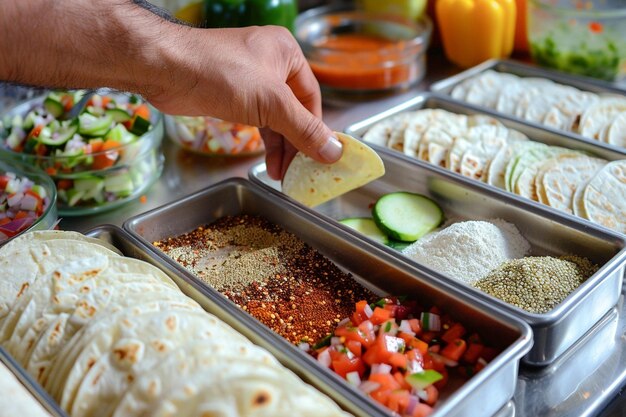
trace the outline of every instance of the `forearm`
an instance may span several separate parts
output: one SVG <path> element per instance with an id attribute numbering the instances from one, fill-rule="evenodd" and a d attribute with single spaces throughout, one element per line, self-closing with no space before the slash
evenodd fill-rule
<path id="1" fill-rule="evenodd" d="M 166 83 L 167 70 L 159 67 L 164 44 L 179 28 L 129 0 L 110 0 L 104 1 L 82 0 L 6 0 L 0 6 L 0 80 L 47 87 L 80 88 L 110 87 L 149 95 L 158 94 Z"/>

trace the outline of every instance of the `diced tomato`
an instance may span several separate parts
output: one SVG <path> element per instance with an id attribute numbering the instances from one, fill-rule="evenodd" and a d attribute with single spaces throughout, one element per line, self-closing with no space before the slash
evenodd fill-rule
<path id="1" fill-rule="evenodd" d="M 499 353 L 500 352 L 496 349 L 485 345 L 480 355 L 480 358 L 484 359 L 487 363 L 493 360 Z"/>
<path id="2" fill-rule="evenodd" d="M 376 337 L 374 330 L 373 324 L 368 320 L 365 321 L 358 326 L 359 334 L 363 340 L 358 340 L 366 347 L 370 347 L 375 343 Z"/>
<path id="3" fill-rule="evenodd" d="M 409 351 L 405 354 L 406 356 L 408 361 L 416 361 L 420 366 L 424 367 L 424 355 L 419 350 L 415 349 Z"/>
<path id="4" fill-rule="evenodd" d="M 28 217 L 29 212 L 22 210 L 21 210 L 17 212 L 14 218 L 15 219 L 19 219 Z"/>
<path id="5" fill-rule="evenodd" d="M 406 409 L 409 403 L 410 397 L 409 391 L 405 390 L 392 391 L 392 392 L 389 396 L 387 403 L 387 408 L 389 408 L 392 412 L 399 413 Z"/>
<path id="6" fill-rule="evenodd" d="M 439 370 L 440 375 L 441 374 L 443 378 L 440 380 L 434 383 L 435 387 L 439 390 L 441 390 L 446 386 L 449 379 L 449 373 L 446 367 L 442 368 L 444 369 Z"/>
<path id="7" fill-rule="evenodd" d="M 432 412 L 433 411 L 432 407 L 426 404 L 422 403 L 418 403 L 415 407 L 411 416 L 412 417 L 425 417 L 429 416 Z"/>
<path id="8" fill-rule="evenodd" d="M 462 338 L 466 332 L 465 328 L 459 323 L 454 323 L 441 337 L 441 339 L 448 343 L 452 343 L 456 339 Z"/>
<path id="9" fill-rule="evenodd" d="M 387 334 L 396 335 L 398 331 L 398 325 L 394 319 L 391 319 L 386 321 L 380 325 L 379 334 Z"/>
<path id="10" fill-rule="evenodd" d="M 436 306 L 432 306 L 429 312 L 434 314 L 441 315 L 441 310 Z"/>
<path id="11" fill-rule="evenodd" d="M 43 128 L 43 125 L 36 125 L 31 131 L 28 136 L 28 138 L 37 138 L 40 134 Z"/>
<path id="12" fill-rule="evenodd" d="M 421 333 L 421 326 L 419 320 L 415 318 L 409 320 L 409 324 L 411 328 L 412 331 L 418 335 Z"/>
<path id="13" fill-rule="evenodd" d="M 365 313 L 365 309 L 366 309 L 368 305 L 367 301 L 363 300 L 356 303 L 356 310 L 353 315 L 352 322 L 357 326 L 361 323 L 366 320 L 368 320 L 367 314 Z"/>
<path id="14" fill-rule="evenodd" d="M 70 111 L 74 104 L 73 96 L 69 94 L 65 94 L 61 96 L 60 101 L 63 106 L 65 112 Z"/>
<path id="15" fill-rule="evenodd" d="M 396 317 L 396 313 L 398 306 L 398 305 L 392 303 L 388 303 L 384 305 L 383 308 L 384 309 L 390 312 L 391 316 L 389 317 Z"/>
<path id="16" fill-rule="evenodd" d="M 0 226 L 4 225 L 5 224 L 9 223 L 13 220 L 9 219 L 11 218 L 5 217 L 1 219 L 0 220 Z"/>
<path id="17" fill-rule="evenodd" d="M 109 96 L 102 96 L 101 99 L 101 104 L 102 108 L 106 108 L 106 107 L 112 100 L 113 99 Z"/>
<path id="18" fill-rule="evenodd" d="M 373 312 L 372 316 L 370 317 L 370 321 L 375 325 L 379 325 L 383 323 L 391 318 L 391 312 L 388 310 L 383 309 L 385 308 L 376 307 Z"/>
<path id="19" fill-rule="evenodd" d="M 334 333 L 336 337 L 344 337 L 348 341 L 353 341 L 357 342 L 366 347 L 371 346 L 375 341 L 375 335 L 371 323 L 367 324 L 369 322 L 365 322 L 358 326 L 360 327 L 346 326 L 342 326 L 336 329 Z"/>
<path id="20" fill-rule="evenodd" d="M 424 357 L 426 362 L 426 358 L 430 358 L 431 362 L 432 369 L 433 369 L 441 373 L 442 371 L 446 369 L 446 366 L 443 357 L 437 354 L 433 354 L 433 355 L 428 354 Z"/>
<path id="21" fill-rule="evenodd" d="M 391 395 L 391 390 L 385 389 L 378 389 L 370 393 L 371 398 L 384 406 L 387 404 L 390 393 Z"/>
<path id="22" fill-rule="evenodd" d="M 483 344 L 482 341 L 482 340 L 478 334 L 476 333 L 472 333 L 469 337 L 465 338 L 469 345 L 470 344 L 476 343 L 479 344 Z"/>
<path id="23" fill-rule="evenodd" d="M 420 336 L 420 340 L 421 339 L 427 343 L 429 343 L 437 336 L 436 332 L 428 331 L 427 332 L 423 332 Z"/>
<path id="24" fill-rule="evenodd" d="M 469 344 L 462 358 L 464 362 L 472 364 L 476 363 L 481 354 L 484 347 L 481 343 L 470 343 Z"/>
<path id="25" fill-rule="evenodd" d="M 418 351 L 423 354 L 427 353 L 428 349 L 428 344 L 425 342 L 417 338 L 413 338 L 413 339 L 410 344 L 410 348 L 418 350 Z"/>
<path id="26" fill-rule="evenodd" d="M 366 370 L 366 368 L 361 358 L 357 357 L 349 358 L 347 354 L 342 354 L 339 358 L 331 361 L 331 366 L 334 371 L 343 378 L 345 378 L 347 373 L 357 371 L 362 378 Z M 331 357 L 333 356 L 331 350 Z"/>
<path id="27" fill-rule="evenodd" d="M 431 385 L 425 388 L 425 389 L 427 396 L 426 400 L 424 402 L 429 405 L 432 406 L 436 403 L 439 397 L 439 392 L 437 388 L 433 385 Z"/>
<path id="28" fill-rule="evenodd" d="M 1 175 L 0 178 L 0 190 L 2 190 L 6 189 L 6 187 L 10 179 L 9 177 L 5 175 Z"/>
<path id="29" fill-rule="evenodd" d="M 49 175 L 56 175 L 57 173 L 57 169 L 53 167 L 47 167 L 45 170 L 45 172 Z"/>
<path id="30" fill-rule="evenodd" d="M 355 356 L 360 357 L 362 354 L 362 345 L 359 341 L 353 340 L 347 340 L 345 344 L 347 349 L 351 351 Z"/>
<path id="31" fill-rule="evenodd" d="M 46 146 L 42 143 L 37 143 L 34 148 L 35 154 L 40 156 L 44 156 L 46 155 L 48 151 Z"/>
<path id="32" fill-rule="evenodd" d="M 397 371 L 392 374 L 393 376 L 400 385 L 402 389 L 405 389 L 410 391 L 412 388 L 410 384 L 406 381 L 405 375 L 402 371 Z"/>
<path id="33" fill-rule="evenodd" d="M 390 355 L 388 362 L 391 365 L 398 369 L 406 369 L 407 367 L 407 357 L 402 353 L 397 352 Z"/>
<path id="34" fill-rule="evenodd" d="M 65 190 L 70 189 L 73 185 L 73 180 L 63 179 L 58 181 L 57 181 L 56 185 L 58 189 Z"/>
<path id="35" fill-rule="evenodd" d="M 379 390 L 388 390 L 393 391 L 401 388 L 400 384 L 396 380 L 389 372 L 384 374 L 380 373 L 378 374 L 370 374 L 368 381 L 376 382 L 380 384 Z"/>
<path id="36" fill-rule="evenodd" d="M 464 339 L 458 338 L 449 343 L 442 349 L 440 353 L 445 357 L 454 361 L 459 361 L 467 349 L 467 345 Z"/>

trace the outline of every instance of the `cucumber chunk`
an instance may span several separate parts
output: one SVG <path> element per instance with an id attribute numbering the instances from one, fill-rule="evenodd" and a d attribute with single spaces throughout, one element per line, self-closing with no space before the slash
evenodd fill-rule
<path id="1" fill-rule="evenodd" d="M 130 120 L 132 116 L 131 115 L 131 114 L 123 109 L 119 108 L 112 108 L 114 109 L 109 109 L 105 110 L 106 114 L 111 116 L 115 122 L 122 123 Z"/>
<path id="2" fill-rule="evenodd" d="M 376 224 L 384 233 L 393 239 L 405 242 L 413 242 L 440 225 L 444 218 L 442 210 L 434 201 L 427 197 L 422 195 L 408 192 L 397 192 L 383 195 L 375 204 L 373 210 L 373 217 Z"/>
<path id="3" fill-rule="evenodd" d="M 383 244 L 388 244 L 389 240 L 388 236 L 381 231 L 376 224 L 373 219 L 369 218 L 347 218 L 340 220 L 340 224 L 341 223 L 359 232 L 369 238 Z"/>
<path id="4" fill-rule="evenodd" d="M 44 99 L 43 105 L 47 112 L 56 118 L 58 118 L 63 115 L 64 111 L 64 105 L 58 100 L 50 96 L 49 96 Z"/>
<path id="5" fill-rule="evenodd" d="M 39 137 L 39 141 L 47 145 L 55 146 L 59 146 L 64 144 L 72 138 L 76 134 L 78 130 L 78 126 L 76 122 L 67 122 L 63 122 L 57 130 L 52 132 L 48 134 L 43 134 L 44 130 L 43 130 Z"/>
<path id="6" fill-rule="evenodd" d="M 84 113 L 79 116 L 79 126 L 78 131 L 80 134 L 95 137 L 100 136 L 104 136 L 110 129 L 113 119 L 110 115 L 106 115 L 102 117 L 97 117 L 92 115 L 88 113 Z"/>

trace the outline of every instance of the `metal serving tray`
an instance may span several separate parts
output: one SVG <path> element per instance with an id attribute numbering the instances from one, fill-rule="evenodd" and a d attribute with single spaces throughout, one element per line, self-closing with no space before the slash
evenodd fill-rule
<path id="1" fill-rule="evenodd" d="M 68 417 L 68 416 L 40 385 L 25 371 L 23 367 L 12 358 L 4 349 L 0 347 L 0 363 L 4 364 L 16 377 L 18 380 L 33 397 L 33 401 L 38 401 L 47 412 L 54 417 Z M 1 395 L 5 393 L 0 393 Z"/>
<path id="2" fill-rule="evenodd" d="M 546 314 L 534 314 L 513 306 L 452 278 L 438 273 L 404 256 L 399 252 L 373 240 L 337 222 L 332 223 L 358 239 L 376 247 L 397 258 L 399 263 L 411 266 L 419 273 L 425 272 L 473 297 L 483 299 L 500 309 L 521 318 L 532 327 L 534 335 L 534 345 L 523 361 L 530 364 L 543 365 L 549 364 L 571 346 L 617 303 L 621 289 L 626 257 L 626 237 L 594 227 L 583 227 L 576 222 L 523 200 L 518 201 L 480 184 L 426 163 L 416 164 L 388 153 L 380 153 L 387 171 L 384 176 L 358 189 L 338 197 L 311 210 L 325 220 L 355 217 L 371 217 L 371 206 L 383 194 L 396 191 L 409 191 L 429 196 L 440 205 L 447 219 L 477 219 L 500 218 L 515 224 L 531 245 L 533 254 L 544 255 L 581 254 L 603 267 L 554 309 Z M 279 184 L 268 177 L 264 163 L 253 167 L 248 174 L 252 180 L 286 199 L 290 204 L 301 205 L 279 193 Z"/>
<path id="3" fill-rule="evenodd" d="M 539 77 L 548 79 L 558 83 L 575 87 L 581 90 L 602 94 L 616 94 L 626 96 L 626 90 L 609 83 L 582 76 L 577 76 L 557 71 L 526 64 L 511 60 L 490 60 L 455 75 L 432 84 L 430 90 L 436 93 L 450 95 L 453 88 L 458 84 L 465 80 L 488 70 L 512 74 L 522 77 Z M 626 148 L 619 147 L 584 137 L 579 134 L 556 129 L 537 123 L 527 121 L 513 116 L 508 116 L 531 126 L 540 127 L 554 133 L 557 133 L 582 142 L 595 144 L 601 147 L 626 154 Z M 489 114 L 505 115 L 486 107 L 467 104 Z"/>
<path id="4" fill-rule="evenodd" d="M 530 348 L 532 338 L 530 328 L 523 322 L 506 313 L 489 306 L 485 301 L 468 295 L 454 286 L 398 263 L 394 255 L 352 238 L 339 228 L 296 206 L 292 206 L 283 199 L 243 179 L 231 179 L 182 199 L 128 220 L 123 227 L 141 242 L 148 257 L 154 256 L 153 262 L 172 276 L 184 291 L 252 340 L 270 350 L 287 366 L 298 372 L 349 411 L 360 416 L 389 416 L 389 412 L 353 388 L 327 368 L 322 367 L 311 357 L 260 323 L 153 246 L 151 242 L 184 233 L 228 215 L 248 214 L 261 216 L 295 235 L 325 256 L 345 271 L 350 272 L 357 281 L 382 294 L 407 294 L 431 304 L 439 305 L 454 317 L 462 317 L 462 321 L 486 337 L 487 342 L 505 350 L 482 371 L 452 392 L 445 390 L 432 416 L 490 416 L 503 407 L 512 396 L 515 388 L 519 360 Z"/>
<path id="5" fill-rule="evenodd" d="M 345 132 L 360 139 L 374 124 L 399 113 L 424 109 L 441 109 L 460 114 L 486 114 L 496 118 L 507 127 L 521 132 L 528 136 L 531 140 L 549 145 L 581 150 L 611 161 L 613 160 L 626 159 L 626 148 L 618 152 L 615 147 L 600 146 L 592 141 L 583 141 L 534 125 L 521 122 L 514 118 L 508 117 L 441 96 L 430 93 L 422 93 L 410 100 L 377 115 L 351 125 L 346 128 Z M 393 149 L 376 145 L 366 142 L 380 154 L 389 154 L 419 166 L 422 166 L 462 178 L 467 182 L 483 188 L 492 190 L 517 202 L 531 204 L 553 212 L 580 223 L 585 227 L 590 226 L 602 228 L 613 233 L 614 231 L 591 221 L 550 207 L 480 181 L 471 179 L 449 170 L 404 154 Z"/>

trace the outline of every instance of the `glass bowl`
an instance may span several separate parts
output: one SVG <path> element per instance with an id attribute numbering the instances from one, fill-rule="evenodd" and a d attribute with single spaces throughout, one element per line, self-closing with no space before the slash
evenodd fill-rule
<path id="1" fill-rule="evenodd" d="M 68 143 L 77 138 L 79 143 L 72 155 L 58 154 L 40 155 L 16 151 L 14 147 L 9 146 L 12 129 L 24 122 L 33 109 L 41 111 L 46 95 L 25 102 L 13 108 L 5 115 L 0 132 L 0 156 L 22 161 L 29 165 L 38 167 L 50 175 L 56 186 L 58 199 L 57 203 L 59 214 L 66 216 L 93 214 L 113 209 L 139 197 L 156 181 L 162 172 L 164 158 L 160 147 L 164 133 L 162 114 L 148 104 L 150 124 L 149 130 L 140 135 L 126 136 L 118 141 L 112 141 L 112 147 L 105 144 L 114 133 L 110 126 L 123 125 L 120 121 L 108 125 L 108 132 L 90 136 L 76 133 L 69 142 L 63 145 L 66 154 Z M 126 104 L 138 98 L 122 93 L 107 93 L 100 96 L 113 99 L 118 103 Z M 55 120 L 53 115 L 42 109 L 40 116 L 47 120 Z M 129 132 L 122 128 L 123 136 Z M 49 145 L 53 153 L 55 146 Z"/>
<path id="2" fill-rule="evenodd" d="M 620 81 L 626 78 L 626 2 L 622 0 L 528 0 L 528 32 L 531 55 L 537 64 L 580 75 L 588 76 L 608 81 Z"/>
<path id="3" fill-rule="evenodd" d="M 396 15 L 388 14 L 373 14 L 341 7 L 328 7 L 324 6 L 307 11 L 299 15 L 296 21 L 295 35 L 324 93 L 377 93 L 404 89 L 420 81 L 425 74 L 425 54 L 430 40 L 432 24 L 426 15 L 415 22 Z"/>
<path id="4" fill-rule="evenodd" d="M 236 156 L 247 156 L 256 155 L 264 151 L 264 146 L 258 128 L 238 123 L 233 123 L 212 117 L 204 116 L 194 117 L 165 115 L 165 127 L 168 137 L 181 147 L 189 151 L 203 155 Z"/>
<path id="5" fill-rule="evenodd" d="M 52 228 L 56 225 L 57 217 L 56 199 L 57 195 L 54 182 L 41 170 L 7 158 L 0 156 L 0 245 L 4 244 L 13 238 L 27 231 L 34 230 L 47 230 Z"/>

